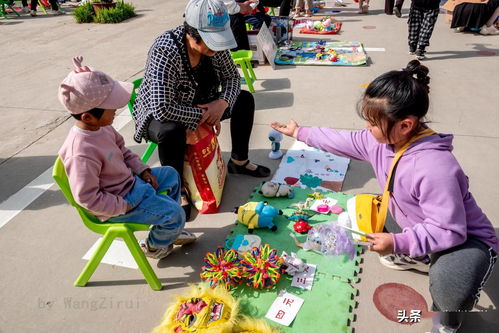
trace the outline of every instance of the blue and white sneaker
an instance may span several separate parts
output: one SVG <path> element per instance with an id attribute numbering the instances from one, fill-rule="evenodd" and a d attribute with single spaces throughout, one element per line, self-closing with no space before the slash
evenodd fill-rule
<path id="1" fill-rule="evenodd" d="M 403 254 L 392 254 L 388 255 L 379 257 L 380 263 L 389 268 L 396 270 L 408 270 L 413 269 L 421 272 L 428 273 L 430 265 L 430 257 L 426 256 L 418 258 L 413 258 L 407 255 Z"/>

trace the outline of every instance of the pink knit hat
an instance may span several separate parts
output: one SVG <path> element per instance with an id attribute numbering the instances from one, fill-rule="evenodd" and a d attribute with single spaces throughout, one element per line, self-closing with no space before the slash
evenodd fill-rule
<path id="1" fill-rule="evenodd" d="M 82 67 L 83 56 L 73 57 L 73 63 L 76 69 L 70 72 L 62 82 L 59 87 L 58 96 L 59 100 L 68 111 L 73 114 L 79 114 L 90 110 L 94 108 L 109 109 L 119 109 L 127 104 L 133 90 L 133 84 L 114 80 L 109 76 L 102 72 L 93 69 L 87 66 Z"/>

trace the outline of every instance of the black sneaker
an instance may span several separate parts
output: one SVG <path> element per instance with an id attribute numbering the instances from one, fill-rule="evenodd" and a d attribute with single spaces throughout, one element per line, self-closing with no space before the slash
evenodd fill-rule
<path id="1" fill-rule="evenodd" d="M 416 57 L 418 60 L 422 60 L 426 59 L 425 52 L 425 50 L 423 49 L 417 49 L 415 53 Z"/>
<path id="2" fill-rule="evenodd" d="M 393 11 L 396 17 L 400 18 L 401 16 L 401 9 L 397 7 L 396 8 L 395 6 Z"/>
<path id="3" fill-rule="evenodd" d="M 414 55 L 416 51 L 416 45 L 409 45 L 409 53 L 410 55 Z"/>
<path id="4" fill-rule="evenodd" d="M 413 269 L 425 273 L 429 272 L 430 262 L 431 262 L 430 257 L 426 256 L 419 258 L 412 258 L 407 255 L 403 254 L 392 254 L 384 256 L 380 256 L 379 259 L 382 264 L 387 267 L 396 270 L 406 270 Z"/>

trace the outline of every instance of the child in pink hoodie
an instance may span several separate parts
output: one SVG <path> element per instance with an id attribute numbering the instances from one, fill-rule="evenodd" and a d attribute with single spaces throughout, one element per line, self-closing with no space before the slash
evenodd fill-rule
<path id="1" fill-rule="evenodd" d="M 456 332 L 462 321 L 462 311 L 470 311 L 478 300 L 479 294 L 490 274 L 497 258 L 498 241 L 492 224 L 478 206 L 468 188 L 468 179 L 452 154 L 452 135 L 435 133 L 419 139 L 409 145 L 397 164 L 388 209 L 400 228 L 389 233 L 376 233 L 368 235 L 372 244 L 368 249 L 379 252 L 381 264 L 397 270 L 413 269 L 429 272 L 430 290 L 433 301 L 433 310 L 439 313 L 435 316 L 433 332 Z M 358 110 L 359 115 L 366 120 L 366 129 L 359 131 L 340 131 L 319 127 L 301 127 L 292 119 L 286 124 L 274 122 L 270 126 L 286 135 L 291 136 L 309 145 L 341 156 L 369 162 L 373 167 L 380 187 L 384 188 L 395 153 L 414 137 L 427 128 L 423 120 L 429 108 L 429 85 L 428 69 L 413 59 L 404 70 L 388 72 L 375 79 L 367 88 Z"/>
<path id="2" fill-rule="evenodd" d="M 116 110 L 126 105 L 130 98 L 133 87 L 131 83 L 116 81 L 104 73 L 81 65 L 83 57 L 77 57 L 72 60 L 76 69 L 68 74 L 59 87 L 59 100 L 77 121 L 71 130 L 59 152 L 67 174 L 72 193 L 76 202 L 103 221 L 112 222 L 133 222 L 153 225 L 147 239 L 141 242 L 141 247 L 146 256 L 158 259 L 164 258 L 171 253 L 175 245 L 182 245 L 195 241 L 197 237 L 183 229 L 185 222 L 185 214 L 179 203 L 180 197 L 180 181 L 178 173 L 172 168 L 167 166 L 150 169 L 137 155 L 124 146 L 124 139 L 112 126 Z"/>

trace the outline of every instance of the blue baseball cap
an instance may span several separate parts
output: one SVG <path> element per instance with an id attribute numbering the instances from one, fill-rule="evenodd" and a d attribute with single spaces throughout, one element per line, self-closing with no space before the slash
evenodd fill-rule
<path id="1" fill-rule="evenodd" d="M 218 0 L 190 0 L 185 9 L 185 20 L 187 24 L 197 29 L 204 43 L 213 51 L 221 51 L 238 47 L 230 26 L 230 18 L 226 7 L 222 1 Z"/>

